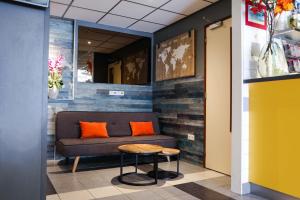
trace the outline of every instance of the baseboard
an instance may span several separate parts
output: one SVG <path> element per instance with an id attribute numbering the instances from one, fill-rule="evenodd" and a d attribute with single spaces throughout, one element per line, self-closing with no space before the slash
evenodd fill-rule
<path id="1" fill-rule="evenodd" d="M 262 186 L 257 185 L 252 183 L 250 183 L 250 185 L 251 193 L 268 199 L 273 200 L 300 200 L 300 199 L 286 194 L 269 189 Z"/>

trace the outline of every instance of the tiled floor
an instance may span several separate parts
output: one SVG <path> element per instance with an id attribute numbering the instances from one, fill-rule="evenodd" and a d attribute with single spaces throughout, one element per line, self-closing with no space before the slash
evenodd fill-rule
<path id="1" fill-rule="evenodd" d="M 103 200 L 184 200 L 229 200 L 233 199 L 242 200 L 262 200 L 262 198 L 252 195 L 240 196 L 231 192 L 230 191 L 230 177 L 223 175 L 183 161 L 181 161 L 180 170 L 183 175 L 173 180 L 167 181 L 160 180 L 158 185 L 141 187 L 124 185 L 119 183 L 116 178 L 119 174 L 119 168 L 97 169 L 99 170 L 80 171 L 74 174 L 70 173 L 69 166 L 67 168 L 52 164 L 48 164 L 48 178 L 49 176 L 48 193 L 47 200 L 88 200 L 92 199 Z M 175 170 L 176 168 L 176 162 L 166 163 L 159 163 L 159 168 L 166 170 L 170 169 Z M 148 164 L 140 166 L 138 171 L 142 173 L 150 171 L 152 166 Z M 134 167 L 130 166 L 129 167 L 125 167 L 124 172 L 134 171 Z M 80 167 L 84 169 L 85 165 L 88 167 L 89 164 L 82 164 Z"/>

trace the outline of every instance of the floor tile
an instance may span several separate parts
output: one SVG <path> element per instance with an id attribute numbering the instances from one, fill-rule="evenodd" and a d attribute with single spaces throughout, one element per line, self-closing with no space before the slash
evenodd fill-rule
<path id="1" fill-rule="evenodd" d="M 266 199 L 255 195 L 249 194 L 247 195 L 242 195 L 244 196 L 238 195 L 236 195 L 234 199 L 239 200 L 268 200 Z"/>
<path id="2" fill-rule="evenodd" d="M 86 189 L 97 188 L 102 187 L 111 186 L 111 181 L 106 179 L 102 174 L 94 172 L 92 173 L 83 173 L 81 172 L 80 174 L 76 174 L 77 179 L 82 186 Z"/>
<path id="3" fill-rule="evenodd" d="M 166 199 L 167 200 L 198 200 L 200 199 L 193 196 L 189 195 L 184 195 L 186 196 L 174 197 Z"/>
<path id="4" fill-rule="evenodd" d="M 221 177 L 206 179 L 205 179 L 198 181 L 194 182 L 198 184 L 206 187 L 212 189 L 223 186 L 230 186 L 230 184 L 231 178 L 228 176 L 221 176 Z"/>
<path id="5" fill-rule="evenodd" d="M 95 199 L 96 200 L 130 200 L 129 197 L 128 198 L 125 194 L 121 194 L 123 195 L 120 195 L 108 197 Z"/>
<path id="6" fill-rule="evenodd" d="M 48 195 L 46 196 L 46 200 L 60 200 L 59 196 L 56 194 L 52 195 Z"/>
<path id="7" fill-rule="evenodd" d="M 47 184 L 46 182 L 47 186 L 46 195 L 50 195 L 57 194 L 57 193 L 53 185 L 48 176 L 48 174 L 46 178 L 47 182 Z"/>
<path id="8" fill-rule="evenodd" d="M 147 190 L 146 191 L 131 193 L 127 194 L 127 196 L 128 196 L 130 200 L 149 200 L 147 199 L 152 200 L 164 200 L 164 198 L 163 198 L 157 194 L 154 193 L 154 192 Z"/>
<path id="9" fill-rule="evenodd" d="M 60 199 L 63 200 L 91 200 L 95 198 L 86 190 L 82 190 L 80 191 L 76 191 L 72 192 L 64 193 L 59 194 Z"/>
<path id="10" fill-rule="evenodd" d="M 119 167 L 103 169 L 97 168 L 97 163 L 94 163 L 94 168 L 87 162 L 81 164 L 81 170 L 75 173 L 70 173 L 70 166 L 59 166 L 52 164 L 47 166 L 49 181 L 52 183 L 53 187 L 50 193 L 54 193 L 53 188 L 58 195 L 47 196 L 47 200 L 87 200 L 91 199 L 106 200 L 162 200 L 198 200 L 197 196 L 189 194 L 187 191 L 196 186 L 204 187 L 208 189 L 209 193 L 214 192 L 219 194 L 223 194 L 226 198 L 240 200 L 262 200 L 264 199 L 253 195 L 240 196 L 230 191 L 230 177 L 224 175 L 216 172 L 205 169 L 201 166 L 181 161 L 180 164 L 180 171 L 184 175 L 172 180 L 159 180 L 157 185 L 138 187 L 140 186 L 132 186 L 121 184 L 117 178 L 119 175 L 120 171 Z M 159 168 L 172 171 L 176 170 L 176 162 L 164 162 L 159 164 Z M 144 173 L 152 170 L 153 164 L 146 164 L 144 165 L 139 165 L 138 173 Z M 124 167 L 124 173 L 130 172 L 134 172 L 135 168 L 132 166 Z M 186 191 L 177 188 L 175 188 L 182 184 L 190 185 Z M 211 199 L 204 198 L 201 200 L 209 200 Z M 206 194 L 200 191 L 201 195 Z M 199 189 L 195 193 L 199 194 Z"/>
<path id="11" fill-rule="evenodd" d="M 65 193 L 69 192 L 82 190 L 86 189 L 72 173 L 71 175 L 65 176 L 67 175 L 55 176 L 49 176 L 49 178 L 51 181 L 57 193 Z"/>
<path id="12" fill-rule="evenodd" d="M 98 198 L 111 197 L 109 196 L 121 195 L 122 193 L 121 191 L 117 189 L 113 186 L 105 186 L 107 187 L 103 187 L 91 189 L 87 190 L 94 196 L 92 197 Z"/>
<path id="13" fill-rule="evenodd" d="M 183 191 L 172 186 L 167 186 L 169 187 L 159 188 L 152 189 L 152 192 L 159 195 L 160 196 L 165 199 L 173 198 L 178 197 L 185 196 L 188 194 Z"/>
<path id="14" fill-rule="evenodd" d="M 214 191 L 202 186 L 195 183 L 185 183 L 187 184 L 176 185 L 175 187 L 197 198 L 205 200 L 234 200 L 232 197 L 224 195 L 224 194 Z"/>

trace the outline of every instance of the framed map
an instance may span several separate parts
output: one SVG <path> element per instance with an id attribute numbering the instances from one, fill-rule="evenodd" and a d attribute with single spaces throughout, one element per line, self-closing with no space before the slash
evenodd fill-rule
<path id="1" fill-rule="evenodd" d="M 137 85 L 147 84 L 148 80 L 148 49 L 146 48 L 131 55 L 123 59 L 122 72 L 122 84 L 126 84 Z"/>
<path id="2" fill-rule="evenodd" d="M 156 47 L 156 81 L 159 81 L 179 78 L 195 76 L 195 29 L 188 32 L 177 36 L 173 38 L 160 43 Z"/>

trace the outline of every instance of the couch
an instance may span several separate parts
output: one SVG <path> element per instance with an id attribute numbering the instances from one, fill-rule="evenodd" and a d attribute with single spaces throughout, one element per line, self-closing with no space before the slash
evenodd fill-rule
<path id="1" fill-rule="evenodd" d="M 160 134 L 160 132 L 157 115 L 154 113 L 144 113 L 108 112 L 65 111 L 57 113 L 56 119 L 56 151 L 67 158 L 71 157 L 75 157 L 72 171 L 75 172 L 79 161 L 80 157 L 85 156 L 97 156 L 119 154 L 118 145 L 139 143 L 160 145 L 164 147 L 173 148 L 177 146 L 175 138 Z M 109 138 L 81 139 L 80 121 L 95 122 L 107 122 L 107 127 Z M 130 121 L 152 121 L 154 126 L 155 134 L 150 136 L 139 136 L 133 137 L 131 134 Z"/>

